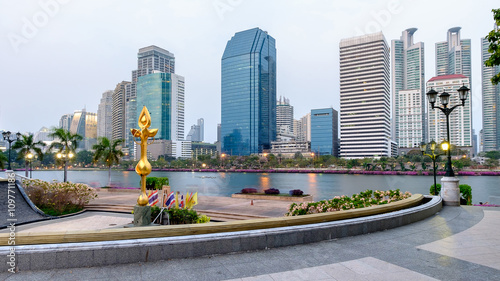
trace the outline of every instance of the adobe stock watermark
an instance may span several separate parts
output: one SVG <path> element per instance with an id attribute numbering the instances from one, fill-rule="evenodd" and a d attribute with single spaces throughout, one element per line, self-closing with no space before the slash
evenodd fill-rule
<path id="1" fill-rule="evenodd" d="M 40 9 L 33 13 L 32 17 L 22 17 L 21 19 L 22 25 L 19 32 L 9 32 L 7 36 L 11 45 L 16 55 L 19 51 L 21 45 L 26 44 L 32 39 L 36 37 L 40 29 L 48 25 L 50 21 L 50 19 L 55 17 L 61 10 L 61 6 L 67 4 L 72 0 L 39 0 L 38 4 Z"/>
<path id="2" fill-rule="evenodd" d="M 399 0 L 389 0 L 385 8 L 378 11 L 371 11 L 370 13 L 372 20 L 368 21 L 365 25 L 363 30 L 358 27 L 355 28 L 356 36 L 359 36 L 377 32 L 381 30 L 383 27 L 387 27 L 390 23 L 392 19 L 393 15 L 396 15 L 402 12 L 403 8 Z"/>
<path id="3" fill-rule="evenodd" d="M 214 0 L 212 4 L 220 20 L 224 20 L 224 14 L 228 12 L 231 12 L 244 1 L 242 0 Z"/>
<path id="4" fill-rule="evenodd" d="M 16 212 L 16 192 L 15 181 L 16 181 L 15 177 L 15 173 L 12 172 L 7 174 L 8 179 L 7 198 L 7 205 L 8 209 L 7 211 L 8 217 L 7 221 L 9 224 L 8 228 L 9 230 L 9 237 L 7 242 L 9 246 L 9 253 L 7 254 L 7 258 L 8 272 L 12 273 L 16 273 L 16 256 L 15 252 L 16 228 L 16 224 L 17 220 L 15 210 Z"/>

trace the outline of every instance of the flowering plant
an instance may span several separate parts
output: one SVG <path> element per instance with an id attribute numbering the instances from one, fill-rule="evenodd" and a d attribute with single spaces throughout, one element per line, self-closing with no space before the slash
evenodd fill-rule
<path id="1" fill-rule="evenodd" d="M 390 202 L 402 200 L 410 197 L 411 193 L 407 192 L 403 193 L 398 189 L 394 190 L 382 191 L 377 190 L 373 191 L 371 190 L 367 190 L 358 194 L 354 194 L 350 197 L 344 195 L 340 196 L 336 196 L 332 199 L 309 203 L 307 202 L 299 204 L 295 203 L 291 204 L 289 210 L 284 216 L 294 216 L 318 213 L 331 212 L 345 210 L 368 207 L 374 205 L 380 205 L 390 203 Z"/>

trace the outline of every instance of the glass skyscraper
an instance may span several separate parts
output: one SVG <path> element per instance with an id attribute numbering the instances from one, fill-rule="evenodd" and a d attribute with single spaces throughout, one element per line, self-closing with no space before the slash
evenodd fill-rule
<path id="1" fill-rule="evenodd" d="M 138 77 L 137 82 L 137 107 L 135 119 L 137 121 L 144 105 L 147 107 L 151 117 L 151 128 L 159 130 L 154 139 L 173 140 L 182 140 L 184 137 L 184 77 L 170 73 L 154 73 Z"/>
<path id="2" fill-rule="evenodd" d="M 222 152 L 232 155 L 248 155 L 258 153 L 271 148 L 271 141 L 276 140 L 276 54 L 275 39 L 259 28 L 256 28 L 236 33 L 227 44 L 221 62 L 222 66 L 221 81 L 221 120 Z"/>
<path id="3" fill-rule="evenodd" d="M 338 112 L 332 108 L 327 108 L 323 109 L 315 109 L 311 110 L 311 151 L 319 155 L 332 155 L 338 158 L 338 151 L 339 147 L 338 142 Z"/>
<path id="4" fill-rule="evenodd" d="M 493 85 L 491 79 L 495 74 L 500 72 L 500 66 L 488 67 L 484 66 L 484 62 L 489 59 L 492 54 L 488 52 L 489 44 L 490 44 L 486 38 L 481 38 L 481 67 L 482 89 L 482 112 L 483 116 L 482 120 L 483 132 L 483 151 L 500 150 L 500 129 L 499 131 L 500 123 L 500 85 Z"/>

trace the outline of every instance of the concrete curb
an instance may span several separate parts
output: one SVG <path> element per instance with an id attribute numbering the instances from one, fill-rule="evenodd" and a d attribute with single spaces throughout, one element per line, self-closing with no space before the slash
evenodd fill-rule
<path id="1" fill-rule="evenodd" d="M 430 196 L 427 203 L 414 207 L 398 211 L 365 217 L 321 223 L 265 229 L 208 234 L 154 238 L 96 242 L 33 245 L 15 246 L 16 264 L 18 270 L 37 270 L 59 268 L 87 267 L 164 260 L 178 258 L 186 258 L 246 251 L 251 251 L 309 243 L 369 233 L 406 225 L 426 218 L 438 212 L 442 207 L 441 197 L 436 196 Z M 10 248 L 3 245 L 0 249 L 1 262 L 6 265 Z"/>

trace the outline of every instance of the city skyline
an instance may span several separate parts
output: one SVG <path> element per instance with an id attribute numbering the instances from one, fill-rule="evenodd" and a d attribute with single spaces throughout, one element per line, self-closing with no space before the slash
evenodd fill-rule
<path id="1" fill-rule="evenodd" d="M 157 5 L 147 2 L 120 5 L 105 1 L 97 5 L 73 2 L 59 4 L 57 12 L 49 13 L 34 0 L 31 5 L 12 3 L 2 3 L 0 28 L 6 35 L 0 41 L 3 50 L 1 71 L 2 77 L 7 77 L 2 98 L 8 100 L 12 96 L 21 96 L 28 101 L 21 107 L 28 112 L 45 113 L 34 121 L 29 114 L 19 114 L 18 106 L 4 101 L 0 107 L 0 129 L 25 132 L 36 132 L 42 127 L 55 126 L 62 115 L 84 107 L 95 113 L 102 93 L 114 89 L 120 81 L 130 81 L 130 72 L 136 68 L 136 50 L 153 44 L 176 54 L 176 67 L 187 79 L 186 98 L 186 124 L 194 124 L 199 117 L 205 118 L 205 140 L 211 142 L 216 141 L 216 126 L 220 121 L 220 59 L 228 39 L 236 32 L 258 26 L 276 37 L 280 63 L 277 69 L 278 96 L 285 96 L 292 101 L 296 120 L 313 109 L 331 106 L 339 110 L 338 44 L 341 39 L 382 30 L 388 41 L 399 38 L 402 30 L 412 27 L 419 28 L 414 41 L 427 43 L 425 81 L 435 76 L 434 44 L 442 41 L 444 33 L 451 27 L 461 26 L 462 38 L 470 38 L 472 45 L 472 76 L 474 128 L 477 133 L 481 128 L 481 110 L 480 39 L 493 28 L 492 8 L 496 8 L 493 1 L 486 2 L 482 8 L 469 3 L 454 6 L 451 1 L 436 3 L 427 2 L 407 3 L 400 1 L 387 1 L 336 3 L 326 4 L 319 2 L 278 2 L 266 3 L 268 9 L 264 12 L 271 17 L 252 17 L 258 6 L 242 1 L 232 6 L 226 1 L 218 1 L 227 5 L 230 9 L 222 10 L 210 2 L 192 1 L 188 3 L 172 2 Z M 174 24 L 179 27 L 161 36 L 147 29 L 157 24 Z M 441 16 L 443 10 L 438 7 L 445 7 L 449 19 L 443 23 L 431 23 L 424 18 Z M 35 24 L 32 17 L 43 12 L 50 16 L 47 24 Z M 34 25 L 31 38 L 21 36 L 26 21 Z M 116 6 L 128 17 L 106 17 Z M 92 13 L 95 24 L 80 20 L 87 13 Z M 24 38 L 22 43 L 12 44 L 13 34 Z M 295 17 L 302 15 L 304 23 L 295 23 Z M 162 8 L 169 9 L 168 17 L 162 17 Z M 31 83 L 22 83 L 26 75 L 31 77 Z M 86 83 L 73 87 L 83 79 Z M 431 4 L 437 9 L 425 9 Z M 423 14 L 427 17 L 416 17 Z"/>

